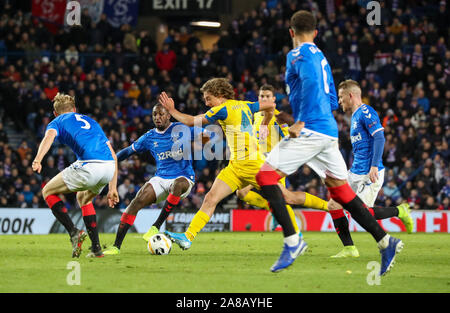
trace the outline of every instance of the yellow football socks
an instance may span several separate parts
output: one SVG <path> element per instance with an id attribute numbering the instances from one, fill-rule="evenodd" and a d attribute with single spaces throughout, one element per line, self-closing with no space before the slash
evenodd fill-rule
<path id="1" fill-rule="evenodd" d="M 193 218 L 185 234 L 188 239 L 192 241 L 201 230 L 208 222 L 210 218 L 207 214 L 202 211 L 199 210 Z"/>
<path id="2" fill-rule="evenodd" d="M 305 200 L 303 206 L 309 208 L 321 210 L 326 211 L 328 211 L 327 205 L 327 201 L 326 201 L 311 194 L 307 193 L 305 193 Z"/>
<path id="3" fill-rule="evenodd" d="M 247 194 L 242 200 L 251 205 L 254 206 L 268 210 L 270 210 L 267 200 L 259 194 L 258 193 L 251 190 L 247 193 Z"/>
<path id="4" fill-rule="evenodd" d="M 286 205 L 286 207 L 288 211 L 290 218 L 294 227 L 296 233 L 299 233 L 299 228 L 296 221 L 295 213 L 290 205 Z"/>

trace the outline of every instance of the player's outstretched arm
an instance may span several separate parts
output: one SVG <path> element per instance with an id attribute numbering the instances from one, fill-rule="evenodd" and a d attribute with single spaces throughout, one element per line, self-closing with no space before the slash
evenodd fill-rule
<path id="1" fill-rule="evenodd" d="M 49 150 L 54 141 L 55 138 L 58 132 L 54 129 L 50 129 L 48 130 L 47 130 L 44 137 L 39 146 L 37 154 L 35 158 L 32 163 L 32 169 L 37 172 L 40 173 L 42 168 L 41 162 L 44 157 Z"/>
<path id="2" fill-rule="evenodd" d="M 112 154 L 115 164 L 115 170 L 114 175 L 112 179 L 109 184 L 109 189 L 107 197 L 109 206 L 112 208 L 119 202 L 119 197 L 117 189 L 118 168 L 118 160 L 116 155 L 109 141 L 107 144 Z"/>
<path id="3" fill-rule="evenodd" d="M 130 156 L 136 153 L 137 152 L 132 149 L 132 146 L 128 146 L 128 147 L 121 150 L 117 153 L 117 158 L 118 162 L 120 162 L 126 159 Z"/>
<path id="4" fill-rule="evenodd" d="M 259 101 L 259 111 L 264 111 L 265 113 L 262 122 L 263 125 L 268 125 L 270 122 L 274 114 L 275 106 L 276 108 L 276 103 L 273 101 L 265 99 Z"/>
<path id="5" fill-rule="evenodd" d="M 269 131 L 267 126 L 270 122 L 272 119 L 274 115 L 274 111 L 276 106 L 275 102 L 268 100 L 264 99 L 259 101 L 259 110 L 261 111 L 265 111 L 264 116 L 259 129 L 259 135 L 260 139 L 265 139 L 268 135 Z"/>
<path id="6" fill-rule="evenodd" d="M 196 116 L 189 115 L 178 111 L 175 107 L 173 99 L 168 96 L 165 92 L 162 92 L 158 98 L 159 103 L 164 106 L 171 116 L 180 122 L 188 126 L 200 126 L 205 124 L 209 124 L 209 122 L 206 118 L 204 113 Z"/>

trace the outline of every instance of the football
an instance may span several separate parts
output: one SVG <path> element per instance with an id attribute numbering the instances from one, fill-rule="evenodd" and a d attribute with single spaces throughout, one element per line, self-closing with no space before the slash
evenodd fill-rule
<path id="1" fill-rule="evenodd" d="M 149 241 L 148 240 L 147 248 L 150 253 L 154 255 L 166 255 L 170 253 L 172 245 L 171 241 L 165 235 L 161 234 L 156 234 L 151 237 Z"/>

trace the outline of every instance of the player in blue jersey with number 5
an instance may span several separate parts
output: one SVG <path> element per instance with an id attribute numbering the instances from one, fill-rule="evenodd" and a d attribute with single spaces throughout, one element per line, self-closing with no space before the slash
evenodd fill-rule
<path id="1" fill-rule="evenodd" d="M 104 251 L 104 255 L 116 255 L 120 253 L 120 248 L 128 230 L 133 224 L 137 214 L 143 207 L 166 200 L 159 216 L 147 233 L 143 235 L 144 240 L 148 241 L 152 235 L 158 233 L 161 226 L 173 209 L 177 207 L 180 201 L 188 196 L 194 184 L 195 174 L 192 163 L 191 150 L 191 145 L 195 135 L 208 137 L 202 128 L 192 128 L 178 122 L 171 123 L 171 114 L 159 103 L 153 107 L 152 116 L 156 128 L 150 130 L 128 147 L 118 152 L 117 156 L 119 162 L 136 153 L 150 152 L 155 159 L 157 170 L 154 177 L 144 184 L 135 197 L 130 203 L 123 214 L 118 228 L 114 245 Z"/>
<path id="2" fill-rule="evenodd" d="M 290 21 L 290 32 L 294 48 L 287 54 L 286 69 L 286 81 L 289 91 L 289 99 L 292 109 L 295 122 L 289 129 L 289 137 L 285 138 L 276 146 L 271 151 L 256 177 L 258 183 L 261 187 L 263 195 L 268 201 L 273 211 L 274 216 L 283 228 L 284 242 L 283 250 L 279 259 L 271 268 L 272 272 L 277 272 L 291 265 L 304 250 L 304 243 L 296 234 L 288 213 L 283 195 L 278 183 L 281 178 L 292 174 L 305 163 L 317 173 L 324 181 L 330 193 L 331 198 L 344 207 L 361 226 L 370 233 L 377 242 L 381 255 L 381 266 L 380 275 L 384 274 L 392 267 L 395 256 L 403 246 L 402 241 L 388 235 L 369 212 L 365 205 L 352 189 L 347 181 L 347 167 L 338 147 L 338 129 L 332 111 L 338 109 L 338 101 L 330 66 L 321 50 L 313 42 L 317 34 L 315 17 L 310 12 L 301 10 L 293 14 Z"/>
<path id="3" fill-rule="evenodd" d="M 56 138 L 61 143 L 69 146 L 76 155 L 77 160 L 72 164 L 50 180 L 44 187 L 42 191 L 45 200 L 57 220 L 63 225 L 70 235 L 72 246 L 72 257 L 80 257 L 82 244 L 87 236 L 85 232 L 76 228 L 67 212 L 63 202 L 57 195 L 77 192 L 76 198 L 82 211 L 83 219 L 89 236 L 92 242 L 91 252 L 86 257 L 102 257 L 103 255 L 99 240 L 95 210 L 92 202 L 93 198 L 101 192 L 105 186 L 109 184 L 108 203 L 112 207 L 120 201 L 117 191 L 117 163 L 116 156 L 109 141 L 98 123 L 88 116 L 76 113 L 75 101 L 74 97 L 58 93 L 53 100 L 54 114 L 56 118 L 47 125 L 45 134 L 32 165 L 33 170 L 40 173 L 42 168 L 41 162 Z"/>

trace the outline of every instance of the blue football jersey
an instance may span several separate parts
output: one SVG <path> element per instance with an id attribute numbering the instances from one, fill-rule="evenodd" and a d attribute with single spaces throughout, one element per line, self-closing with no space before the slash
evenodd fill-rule
<path id="1" fill-rule="evenodd" d="M 47 126 L 46 130 L 53 129 L 58 133 L 56 139 L 61 143 L 70 147 L 75 154 L 78 160 L 88 161 L 89 160 L 114 160 L 110 150 L 107 145 L 108 139 L 99 124 L 91 118 L 85 115 L 70 112 L 60 115 L 51 121 Z"/>
<path id="2" fill-rule="evenodd" d="M 379 117 L 376 111 L 371 107 L 369 105 L 363 104 L 352 114 L 350 131 L 351 141 L 353 149 L 354 159 L 350 171 L 355 174 L 364 175 L 369 173 L 373 156 L 373 142 L 374 140 L 372 136 L 376 133 L 383 130 Z M 384 167 L 381 159 L 378 165 L 379 170 L 383 169 Z"/>
<path id="3" fill-rule="evenodd" d="M 189 127 L 181 123 L 175 122 L 170 125 L 166 130 L 162 132 L 155 128 L 150 130 L 143 135 L 135 142 L 131 146 L 133 150 L 139 153 L 149 151 L 155 159 L 157 170 L 155 175 L 162 178 L 171 179 L 183 176 L 193 180 L 195 179 L 195 174 L 192 163 L 191 143 L 195 135 L 202 133 L 202 129 L 197 130 L 193 127 Z"/>
<path id="4" fill-rule="evenodd" d="M 334 118 L 332 111 L 338 109 L 338 102 L 331 69 L 324 55 L 316 45 L 312 43 L 304 43 L 289 52 L 287 56 L 286 71 L 285 76 L 290 102 L 295 120 L 304 122 L 306 129 L 337 138 L 338 134 L 337 124 Z"/>

